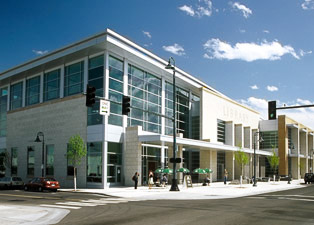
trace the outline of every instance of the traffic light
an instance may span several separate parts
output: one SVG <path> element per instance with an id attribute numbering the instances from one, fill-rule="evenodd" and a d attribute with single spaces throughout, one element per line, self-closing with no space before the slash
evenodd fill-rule
<path id="1" fill-rule="evenodd" d="M 128 115 L 128 114 L 130 111 L 130 97 L 128 96 L 123 96 L 122 109 L 122 115 Z"/>
<path id="2" fill-rule="evenodd" d="M 269 101 L 268 104 L 268 119 L 271 120 L 275 120 L 276 118 L 276 101 Z"/>
<path id="3" fill-rule="evenodd" d="M 86 106 L 89 107 L 93 107 L 93 104 L 94 106 L 96 100 L 95 98 L 96 94 L 95 96 L 96 89 L 95 87 L 88 85 L 87 84 L 86 95 Z"/>

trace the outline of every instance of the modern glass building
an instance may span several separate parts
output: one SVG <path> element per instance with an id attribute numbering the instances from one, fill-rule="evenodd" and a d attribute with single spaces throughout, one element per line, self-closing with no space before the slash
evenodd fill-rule
<path id="1" fill-rule="evenodd" d="M 66 157 L 68 141 L 71 136 L 78 134 L 87 142 L 87 154 L 78 168 L 78 187 L 104 188 L 116 185 L 132 185 L 131 177 L 136 172 L 140 173 L 140 185 L 146 185 L 149 170 L 173 166 L 168 160 L 172 157 L 173 127 L 173 76 L 172 71 L 166 70 L 167 61 L 157 56 L 126 38 L 109 29 L 100 33 L 14 67 L 0 74 L 0 162 L 3 173 L 21 176 L 25 181 L 34 176 L 41 176 L 42 154 L 44 153 L 44 172 L 46 176 L 52 176 L 61 182 L 62 187 L 73 187 L 73 166 Z M 244 176 L 251 177 L 253 169 L 253 151 L 254 133 L 258 131 L 260 118 L 259 113 L 234 101 L 181 69 L 176 68 L 176 96 L 177 140 L 178 146 L 177 155 L 184 160 L 176 167 L 186 167 L 192 170 L 199 167 L 210 168 L 214 171 L 211 175 L 212 181 L 223 180 L 223 170 L 228 168 L 230 180 L 238 178 L 241 174 L 240 167 L 235 160 L 234 154 L 240 147 L 250 158 L 250 164 L 246 166 Z M 110 116 L 99 116 L 99 101 L 91 108 L 86 108 L 84 92 L 87 84 L 96 87 L 96 94 L 111 101 Z M 257 172 L 259 176 L 265 176 L 265 156 L 272 154 L 266 149 L 259 149 L 258 154 Z M 131 97 L 131 110 L 128 116 L 122 115 L 121 101 L 124 94 Z M 40 143 L 34 142 L 37 132 L 43 132 L 45 140 L 44 152 Z M 275 133 L 269 133 L 269 142 L 265 148 L 278 138 Z M 197 180 L 199 175 L 194 175 L 193 179 Z M 182 179 L 181 173 L 178 179 Z"/>

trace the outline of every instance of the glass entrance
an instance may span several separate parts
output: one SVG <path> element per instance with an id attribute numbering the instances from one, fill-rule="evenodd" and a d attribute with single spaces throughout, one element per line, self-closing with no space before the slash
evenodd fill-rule
<path id="1" fill-rule="evenodd" d="M 120 184 L 121 182 L 121 174 L 122 176 L 121 172 L 122 174 L 121 166 L 116 166 L 116 172 L 115 176 L 116 178 L 115 182 L 116 184 Z"/>

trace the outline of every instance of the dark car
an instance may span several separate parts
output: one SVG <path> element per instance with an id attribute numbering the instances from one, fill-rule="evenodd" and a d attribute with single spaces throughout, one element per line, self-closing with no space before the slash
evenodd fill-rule
<path id="1" fill-rule="evenodd" d="M 310 183 L 314 182 L 314 174 L 312 173 L 305 173 L 304 178 L 304 180 L 305 184 L 309 183 L 312 182 Z"/>
<path id="2" fill-rule="evenodd" d="M 23 188 L 24 183 L 20 177 L 16 177 L 15 176 L 11 177 L 4 177 L 0 178 L 0 188 L 10 189 L 15 188 Z"/>
<path id="3" fill-rule="evenodd" d="M 24 190 L 26 191 L 33 190 L 37 190 L 41 192 L 45 190 L 57 191 L 60 187 L 60 183 L 53 178 L 41 177 L 36 177 L 31 180 L 26 184 L 24 186 Z"/>

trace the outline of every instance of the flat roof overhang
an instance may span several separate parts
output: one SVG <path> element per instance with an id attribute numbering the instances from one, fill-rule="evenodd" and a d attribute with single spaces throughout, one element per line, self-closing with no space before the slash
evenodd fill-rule
<path id="1" fill-rule="evenodd" d="M 198 140 L 183 138 L 177 137 L 176 139 L 176 143 L 186 148 L 191 148 L 201 150 L 210 150 L 227 151 L 231 151 L 233 152 L 238 151 L 239 148 L 234 146 L 227 145 Z M 139 135 L 139 141 L 141 142 L 157 144 L 165 143 L 165 145 L 171 146 L 173 142 L 173 138 L 172 136 L 164 135 L 150 135 L 144 134 L 146 135 Z M 256 154 L 260 155 L 264 155 L 267 156 L 272 155 L 272 152 L 264 151 L 260 150 L 256 150 Z M 253 154 L 255 150 L 251 149 L 243 148 L 243 151 L 247 153 Z"/>

